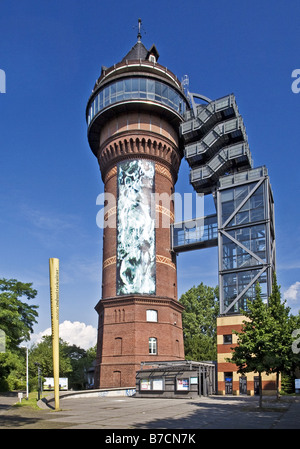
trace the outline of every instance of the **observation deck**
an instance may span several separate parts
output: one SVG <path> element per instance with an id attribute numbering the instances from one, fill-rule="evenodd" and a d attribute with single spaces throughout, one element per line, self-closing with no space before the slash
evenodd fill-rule
<path id="1" fill-rule="evenodd" d="M 116 113 L 132 111 L 155 111 L 165 118 L 178 129 L 179 125 L 183 120 L 189 105 L 180 82 L 174 74 L 165 67 L 157 63 L 154 56 L 153 61 L 145 59 L 125 59 L 109 68 L 103 68 L 102 73 L 95 85 L 92 93 L 88 101 L 86 112 L 86 117 L 88 128 L 88 138 L 91 149 L 96 154 L 99 143 L 99 133 L 104 123 L 116 115 Z M 142 45 L 140 42 L 135 45 Z"/>

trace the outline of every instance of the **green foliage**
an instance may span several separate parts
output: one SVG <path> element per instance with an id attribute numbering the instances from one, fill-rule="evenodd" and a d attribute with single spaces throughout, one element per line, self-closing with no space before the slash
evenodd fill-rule
<path id="1" fill-rule="evenodd" d="M 267 306 L 263 301 L 261 297 L 261 288 L 259 284 L 257 284 L 255 289 L 256 293 L 255 300 L 247 303 L 248 310 L 243 313 L 248 319 L 244 320 L 241 332 L 235 332 L 238 336 L 238 346 L 233 348 L 232 357 L 226 361 L 236 364 L 239 373 L 244 374 L 248 372 L 254 372 L 259 374 L 260 407 L 262 404 L 262 386 L 261 379 L 262 373 L 268 371 L 269 367 L 269 362 L 272 346 L 270 338 L 270 334 L 265 330 L 270 329 L 270 325 Z"/>
<path id="2" fill-rule="evenodd" d="M 295 378 L 294 374 L 290 374 L 283 372 L 281 378 L 281 392 L 285 394 L 291 394 L 295 393 Z"/>
<path id="3" fill-rule="evenodd" d="M 41 410 L 39 406 L 37 404 L 38 399 L 37 395 L 37 391 L 36 390 L 29 393 L 28 401 L 24 396 L 22 400 L 22 401 L 15 404 L 14 403 L 14 407 L 18 408 L 21 407 L 29 407 L 35 410 Z"/>
<path id="4" fill-rule="evenodd" d="M 15 352 L 9 351 L 0 354 L 0 391 L 10 391 L 20 389 L 24 387 L 22 375 L 24 365 L 23 364 L 19 354 Z"/>
<path id="5" fill-rule="evenodd" d="M 251 371 L 271 373 L 275 372 L 288 371 L 292 365 L 292 339 L 293 321 L 289 315 L 290 309 L 286 306 L 286 302 L 281 301 L 280 287 L 278 286 L 276 277 L 274 274 L 273 288 L 271 296 L 269 298 L 268 305 L 263 303 L 260 292 L 261 292 L 260 286 L 256 284 L 256 297 L 254 301 L 248 303 L 248 311 L 244 312 L 248 320 L 243 322 L 242 332 L 238 333 L 238 340 L 239 346 L 234 351 L 232 360 L 239 366 L 240 372 L 247 372 Z"/>
<path id="6" fill-rule="evenodd" d="M 218 288 L 212 288 L 202 283 L 196 287 L 195 286 L 182 295 L 179 301 L 185 308 L 182 318 L 183 320 L 183 329 L 185 353 L 186 359 L 198 361 L 209 360 L 215 360 L 217 355 L 216 346 L 216 319 L 219 311 Z"/>
<path id="7" fill-rule="evenodd" d="M 8 280 L 4 279 L 0 279 L 0 328 L 5 334 L 5 352 L 0 354 L 0 391 L 9 391 L 13 390 L 24 389 L 26 385 L 26 354 L 24 349 L 18 346 L 23 342 L 30 339 L 30 333 L 33 332 L 33 326 L 38 316 L 37 310 L 37 306 L 28 304 L 25 300 L 33 299 L 37 295 L 37 291 L 33 289 L 31 283 L 23 283 L 13 279 Z M 87 351 L 75 346 L 70 346 L 60 338 L 59 345 L 60 371 L 60 377 L 69 377 L 69 385 L 78 388 L 85 388 L 85 373 L 91 365 L 96 356 L 94 347 Z M 43 377 L 53 377 L 53 365 L 52 342 L 51 336 L 45 336 L 40 343 L 33 346 L 29 352 L 29 385 L 30 389 L 37 389 L 38 385 L 37 374 L 37 367 L 34 363 L 39 363 L 41 368 L 41 373 Z"/>
<path id="8" fill-rule="evenodd" d="M 187 360 L 199 361 L 203 361 L 216 360 L 216 348 L 215 339 L 206 335 L 199 335 L 192 337 L 188 337 L 184 339 L 185 355 Z"/>
<path id="9" fill-rule="evenodd" d="M 96 346 L 87 350 L 87 351 L 74 345 L 67 348 L 68 355 L 72 366 L 72 372 L 69 376 L 69 385 L 76 390 L 80 389 L 84 389 L 86 384 L 86 374 L 88 370 L 91 366 L 96 357 Z"/>
<path id="10" fill-rule="evenodd" d="M 247 319 L 243 321 L 242 332 L 235 332 L 238 336 L 238 346 L 233 349 L 232 358 L 227 360 L 236 364 L 238 368 L 239 373 L 255 372 L 259 374 L 260 378 L 262 373 L 276 373 L 277 385 L 277 394 L 279 398 L 279 373 L 288 372 L 294 367 L 295 357 L 292 351 L 292 333 L 297 321 L 294 317 L 290 316 L 290 309 L 286 306 L 286 302 L 281 300 L 280 287 L 277 283 L 276 275 L 274 275 L 272 293 L 268 301 L 268 305 L 263 302 L 261 296 L 261 289 L 258 283 L 256 286 L 256 296 L 254 302 L 248 302 L 248 310 L 243 313 Z"/>
<path id="11" fill-rule="evenodd" d="M 33 324 L 37 322 L 36 319 L 38 315 L 37 310 L 38 306 L 34 305 L 29 305 L 20 299 L 25 297 L 28 300 L 35 298 L 37 291 L 31 288 L 33 284 L 29 283 L 23 283 L 13 279 L 8 280 L 4 279 L 0 279 L 0 329 L 6 333 L 6 347 L 10 349 L 16 349 L 19 344 L 30 339 L 30 333 L 33 332 Z"/>
<path id="12" fill-rule="evenodd" d="M 60 377 L 68 377 L 69 388 L 80 389 L 84 389 L 86 381 L 85 374 L 92 364 L 96 357 L 96 347 L 88 349 L 87 351 L 75 345 L 71 345 L 59 338 L 59 373 Z M 41 371 L 41 375 L 44 377 L 53 377 L 53 365 L 52 344 L 52 340 L 51 336 L 44 336 L 41 342 L 35 345 L 30 349 L 29 356 L 29 372 L 31 380 L 31 388 L 37 388 L 37 368 L 35 363 L 39 363 Z"/>
<path id="13" fill-rule="evenodd" d="M 35 363 L 39 363 L 43 377 L 53 377 L 53 361 L 52 340 L 52 336 L 44 336 L 41 342 L 35 345 L 30 349 L 29 356 L 29 368 L 31 375 L 36 375 L 37 371 L 37 366 L 36 368 Z M 67 353 L 68 344 L 61 339 L 59 339 L 59 369 L 60 377 L 67 377 L 72 371 L 72 367 L 70 359 Z"/>
<path id="14" fill-rule="evenodd" d="M 268 302 L 268 314 L 270 322 L 270 328 L 266 330 L 271 335 L 272 347 L 269 357 L 269 368 L 266 373 L 272 372 L 276 373 L 277 385 L 277 394 L 279 397 L 279 376 L 280 372 L 287 372 L 291 370 L 293 362 L 292 343 L 292 326 L 293 322 L 290 318 L 290 308 L 286 306 L 286 301 L 281 301 L 280 285 L 278 287 L 276 275 L 274 273 L 272 292 Z"/>
<path id="15" fill-rule="evenodd" d="M 261 294 L 261 289 L 258 283 L 256 286 L 256 296 L 253 302 L 248 301 L 248 310 L 243 313 L 249 319 L 243 321 L 242 332 L 235 332 L 238 336 L 238 346 L 233 349 L 232 358 L 227 360 L 235 363 L 238 367 L 238 372 L 242 374 L 253 371 L 256 372 L 261 373 L 265 371 L 267 366 L 266 362 L 269 352 L 269 336 L 265 333 L 265 328 L 267 321 L 267 305 L 262 301 Z"/>
<path id="16" fill-rule="evenodd" d="M 37 291 L 32 288 L 32 283 L 23 283 L 13 279 L 8 280 L 4 279 L 0 279 L 0 328 L 5 336 L 5 352 L 0 354 L 0 391 L 6 391 L 24 388 L 25 384 L 24 378 L 25 370 L 24 366 L 25 362 L 25 352 L 18 346 L 24 341 L 29 340 L 31 331 L 33 333 L 33 326 L 36 321 L 38 314 L 36 305 L 29 305 L 24 299 L 29 300 L 35 298 Z"/>

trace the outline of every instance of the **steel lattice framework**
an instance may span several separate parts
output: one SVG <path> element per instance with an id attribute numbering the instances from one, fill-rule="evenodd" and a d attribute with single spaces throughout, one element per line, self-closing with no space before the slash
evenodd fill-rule
<path id="1" fill-rule="evenodd" d="M 191 100 L 192 108 L 186 112 L 184 121 L 180 126 L 180 132 L 184 142 L 184 155 L 190 166 L 190 182 L 197 193 L 213 195 L 217 214 L 204 217 L 200 217 L 192 221 L 177 223 L 172 226 L 172 248 L 176 253 L 218 245 L 220 301 L 220 315 L 239 313 L 247 308 L 247 299 L 253 300 L 255 293 L 255 284 L 259 282 L 266 300 L 271 293 L 273 272 L 275 271 L 275 248 L 274 203 L 268 173 L 265 166 L 254 169 L 245 127 L 233 94 L 212 101 L 205 97 L 195 94 L 189 94 Z M 208 104 L 196 104 L 194 97 L 203 99 Z"/>

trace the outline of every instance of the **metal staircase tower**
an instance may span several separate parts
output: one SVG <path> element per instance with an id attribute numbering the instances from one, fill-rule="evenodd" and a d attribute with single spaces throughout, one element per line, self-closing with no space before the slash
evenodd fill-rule
<path id="1" fill-rule="evenodd" d="M 274 201 L 266 167 L 253 168 L 253 164 L 245 127 L 233 94 L 212 101 L 200 95 L 190 94 L 192 108 L 185 113 L 184 121 L 180 126 L 180 133 L 184 142 L 184 155 L 190 167 L 190 182 L 197 193 L 213 195 L 216 207 L 216 214 L 172 225 L 172 248 L 176 253 L 218 245 L 220 301 L 220 315 L 240 314 L 247 306 L 247 299 L 254 299 L 256 281 L 260 283 L 263 296 L 267 299 L 271 293 L 272 283 L 272 274 L 275 269 Z M 205 99 L 207 104 L 195 104 L 194 97 Z"/>

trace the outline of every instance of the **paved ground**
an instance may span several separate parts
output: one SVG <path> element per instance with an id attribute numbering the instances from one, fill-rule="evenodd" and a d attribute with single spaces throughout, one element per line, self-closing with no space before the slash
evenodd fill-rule
<path id="1" fill-rule="evenodd" d="M 126 397 L 106 397 L 76 398 L 72 396 L 60 399 L 61 411 L 56 412 L 48 408 L 41 410 L 34 410 L 28 407 L 15 407 L 11 405 L 17 401 L 17 398 L 0 396 L 0 429 L 142 429 L 300 429 L 300 397 L 282 397 L 278 402 L 274 398 L 264 399 L 264 406 L 261 411 L 258 407 L 258 399 L 254 397 L 216 397 L 193 399 L 150 399 Z"/>

